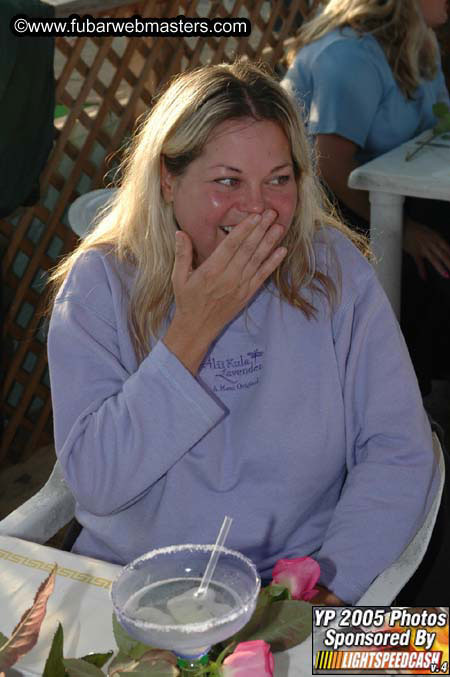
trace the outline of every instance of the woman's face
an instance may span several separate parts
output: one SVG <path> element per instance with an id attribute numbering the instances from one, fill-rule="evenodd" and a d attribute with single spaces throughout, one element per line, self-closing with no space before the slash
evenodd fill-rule
<path id="1" fill-rule="evenodd" d="M 418 0 L 426 23 L 431 28 L 435 28 L 446 23 L 448 15 L 448 0 Z"/>
<path id="2" fill-rule="evenodd" d="M 226 228 L 238 225 L 247 215 L 254 213 L 260 214 L 270 208 L 278 214 L 275 221 L 288 228 L 291 224 L 297 203 L 297 187 L 293 166 L 290 145 L 286 136 L 279 125 L 271 121 L 255 121 L 252 117 L 225 121 L 215 128 L 201 155 L 190 164 L 181 176 L 174 176 L 162 165 L 162 188 L 165 201 L 173 203 L 174 214 L 179 227 L 191 237 L 196 254 L 197 265 L 207 259 L 215 249 L 227 236 Z"/>

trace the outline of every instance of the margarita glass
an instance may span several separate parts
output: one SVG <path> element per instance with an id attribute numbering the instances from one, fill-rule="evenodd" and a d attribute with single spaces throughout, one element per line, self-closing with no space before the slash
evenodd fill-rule
<path id="1" fill-rule="evenodd" d="M 211 646 L 233 635 L 248 622 L 254 610 L 261 583 L 255 565 L 241 553 L 220 546 L 220 555 L 212 578 L 205 595 L 195 595 L 215 545 L 203 545 L 185 544 L 156 549 L 138 558 L 126 566 L 111 586 L 111 599 L 118 621 L 130 636 L 145 644 L 162 649 L 172 650 L 181 660 L 181 665 L 196 664 L 203 659 Z"/>

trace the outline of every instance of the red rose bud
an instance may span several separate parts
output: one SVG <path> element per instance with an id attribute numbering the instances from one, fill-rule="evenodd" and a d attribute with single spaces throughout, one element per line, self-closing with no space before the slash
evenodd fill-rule
<path id="1" fill-rule="evenodd" d="M 221 673 L 223 677 L 273 677 L 274 671 L 274 659 L 269 644 L 262 640 L 246 641 L 238 644 L 233 653 L 225 658 L 221 668 Z"/>
<path id="2" fill-rule="evenodd" d="M 320 568 L 318 563 L 309 556 L 290 559 L 282 559 L 278 560 L 274 567 L 272 577 L 272 582 L 286 586 L 289 590 L 293 599 L 298 600 L 310 601 L 319 591 L 315 587 L 320 575 Z"/>

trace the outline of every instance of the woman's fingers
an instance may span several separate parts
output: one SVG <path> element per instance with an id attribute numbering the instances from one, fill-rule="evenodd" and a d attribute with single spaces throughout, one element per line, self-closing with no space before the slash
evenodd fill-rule
<path id="1" fill-rule="evenodd" d="M 196 272 L 200 272 L 203 277 L 207 287 L 213 286 L 219 296 L 226 295 L 233 289 L 238 291 L 237 298 L 244 297 L 250 298 L 253 294 L 277 267 L 286 254 L 285 249 L 274 252 L 274 248 L 284 235 L 285 229 L 282 225 L 274 223 L 277 214 L 274 210 L 268 209 L 261 215 L 251 215 L 246 218 L 228 234 L 226 238 Z"/>
<path id="2" fill-rule="evenodd" d="M 230 261 L 227 270 L 227 277 L 241 280 L 239 284 L 244 285 L 249 282 L 259 268 L 271 253 L 284 232 L 284 228 L 278 224 L 274 224 L 274 220 L 277 215 L 275 211 L 271 210 L 267 210 L 262 216 L 260 221 L 257 225 L 241 242 L 234 255 Z"/>
<path id="3" fill-rule="evenodd" d="M 288 250 L 284 247 L 278 247 L 265 261 L 262 265 L 258 267 L 250 282 L 250 294 L 253 295 L 270 276 L 280 264 L 286 255 Z"/>
<path id="4" fill-rule="evenodd" d="M 427 257 L 428 260 L 434 268 L 441 276 L 445 278 L 449 277 L 449 275 L 446 268 L 442 263 L 439 257 L 439 256 L 430 253 Z"/>
<path id="5" fill-rule="evenodd" d="M 414 222 L 410 222 L 406 224 L 404 236 L 404 248 L 414 259 L 417 266 L 420 277 L 426 281 L 425 259 L 429 262 L 442 277 L 449 278 L 450 264 L 450 247 L 447 241 L 428 227 Z"/>
<path id="6" fill-rule="evenodd" d="M 413 257 L 417 267 L 420 278 L 424 281 L 427 279 L 426 270 L 424 263 L 424 258 L 420 255 L 414 255 Z"/>
<path id="7" fill-rule="evenodd" d="M 176 290 L 185 284 L 192 271 L 193 253 L 192 243 L 189 236 L 181 231 L 176 231 L 175 236 L 175 261 L 172 276 L 172 282 L 175 290 Z"/>
<path id="8" fill-rule="evenodd" d="M 233 228 L 225 238 L 216 248 L 205 262 L 200 267 L 209 270 L 213 269 L 221 272 L 226 269 L 243 244 L 251 233 L 258 228 L 262 219 L 261 214 L 252 214 L 244 218 L 242 222 Z"/>
<path id="9" fill-rule="evenodd" d="M 422 260 L 427 260 L 443 278 L 449 278 L 450 262 L 450 249 L 445 241 L 437 234 L 432 232 L 424 231 L 418 250 L 418 255 Z"/>
<path id="10" fill-rule="evenodd" d="M 262 214 L 252 214 L 248 216 L 227 235 L 225 239 L 216 249 L 205 263 L 205 266 L 209 269 L 214 269 L 222 271 L 226 269 L 233 274 L 239 274 L 244 268 L 247 262 L 253 255 L 261 240 L 277 215 L 274 210 L 267 210 Z"/>
<path id="11" fill-rule="evenodd" d="M 431 251 L 428 257 L 431 263 L 435 268 L 439 274 L 446 278 L 449 278 L 450 262 L 450 247 L 444 239 L 438 236 L 430 243 L 429 247 Z"/>
<path id="12" fill-rule="evenodd" d="M 262 265 L 274 251 L 276 246 L 284 236 L 285 232 L 285 228 L 280 224 L 274 223 L 268 230 L 246 263 L 243 273 L 243 280 L 251 279 L 258 271 Z"/>

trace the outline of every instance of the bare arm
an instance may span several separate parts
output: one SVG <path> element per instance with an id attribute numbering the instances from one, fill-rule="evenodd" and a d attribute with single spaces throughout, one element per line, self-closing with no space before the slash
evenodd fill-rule
<path id="1" fill-rule="evenodd" d="M 358 147 L 355 143 L 341 136 L 333 134 L 317 134 L 316 139 L 316 146 L 318 157 L 318 169 L 322 178 L 332 191 L 340 200 L 357 214 L 368 221 L 370 220 L 370 205 L 367 191 L 351 189 L 348 185 L 348 179 L 350 174 L 358 165 L 355 159 Z"/>

